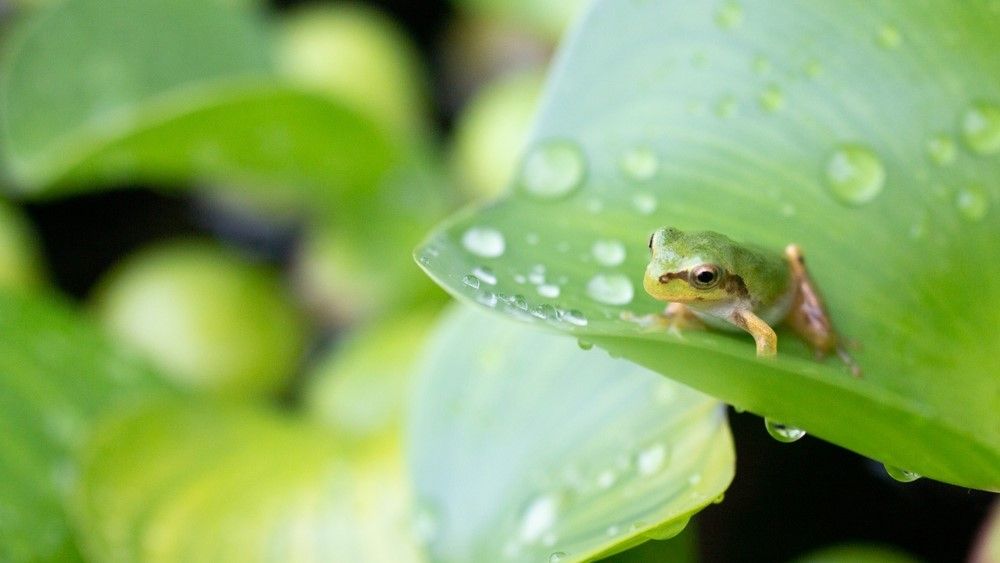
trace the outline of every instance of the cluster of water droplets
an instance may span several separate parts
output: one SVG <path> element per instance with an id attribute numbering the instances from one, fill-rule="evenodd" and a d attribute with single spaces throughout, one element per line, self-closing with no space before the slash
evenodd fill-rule
<path id="1" fill-rule="evenodd" d="M 503 547 L 504 556 L 512 560 L 523 559 L 526 549 L 539 547 L 550 548 L 549 561 L 561 561 L 569 556 L 565 544 L 560 546 L 560 520 L 568 513 L 594 496 L 605 495 L 615 487 L 635 485 L 637 479 L 649 479 L 662 473 L 669 465 L 671 461 L 669 445 L 661 441 L 655 440 L 637 448 L 631 455 L 620 455 L 604 467 L 583 476 L 574 466 L 566 470 L 566 486 L 538 494 L 522 504 L 512 528 L 513 534 Z M 680 533 L 688 523 L 688 519 L 678 519 L 653 528 L 640 520 L 612 523 L 603 530 L 606 537 L 617 537 L 627 533 L 639 533 L 651 539 L 666 539 Z M 696 488 L 701 483 L 701 475 L 695 472 L 687 480 L 687 487 Z"/>

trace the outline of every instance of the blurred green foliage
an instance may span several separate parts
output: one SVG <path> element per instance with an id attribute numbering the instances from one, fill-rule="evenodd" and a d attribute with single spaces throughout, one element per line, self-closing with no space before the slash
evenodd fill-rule
<path id="1" fill-rule="evenodd" d="M 734 454 L 722 402 L 649 371 L 640 364 L 883 459 L 950 481 L 994 486 L 997 434 L 980 420 L 996 403 L 994 362 L 972 345 L 997 299 L 990 285 L 972 300 L 947 280 L 974 261 L 993 280 L 996 190 L 991 104 L 998 98 L 985 50 L 994 24 L 975 1 L 938 18 L 931 0 L 913 6 L 769 7 L 760 1 L 714 8 L 665 0 L 624 5 L 599 1 L 562 56 L 533 125 L 542 79 L 539 63 L 584 3 L 456 0 L 463 23 L 445 99 L 470 100 L 445 151 L 431 118 L 427 71 L 405 33 L 379 11 L 342 3 L 270 13 L 256 0 L 22 0 L 0 46 L 0 172 L 11 196 L 38 201 L 128 185 L 191 191 L 223 215 L 235 209 L 300 230 L 284 273 L 213 242 L 170 241 L 127 257 L 101 280 L 87 309 L 49 291 L 33 229 L 14 204 L 0 203 L 0 561 L 458 561 L 509 558 L 558 562 L 612 556 L 612 560 L 696 560 L 691 515 L 721 498 L 734 474 Z M 745 340 L 708 333 L 677 339 L 643 334 L 618 318 L 622 278 L 602 277 L 628 266 L 626 284 L 642 270 L 644 233 L 665 218 L 722 229 L 766 243 L 804 242 L 847 333 L 862 339 L 866 379 L 856 383 L 802 358 L 803 349 L 783 343 L 781 362 L 768 367 L 747 360 Z M 889 183 L 873 205 L 844 210 L 817 193 L 819 138 L 856 141 L 869 133 Z M 574 339 L 456 307 L 440 314 L 446 295 L 414 265 L 410 251 L 441 218 L 465 203 L 494 199 L 511 183 L 507 199 L 455 215 L 420 252 L 420 263 L 449 291 L 522 320 L 575 333 Z M 898 95 L 941 40 L 968 58 L 962 65 L 933 66 L 938 88 Z M 883 274 L 869 255 L 896 243 L 904 225 L 916 242 Z M 517 166 L 529 128 L 534 141 L 556 140 L 556 170 L 542 157 Z M 968 155 L 955 145 L 955 103 L 975 94 L 982 112 L 963 115 Z M 929 123 L 905 124 L 916 106 L 942 108 Z M 910 126 L 940 132 L 929 141 L 895 139 Z M 920 151 L 965 186 L 935 187 L 948 177 L 921 163 Z M 914 204 L 890 189 L 897 177 L 912 180 Z M 636 313 L 654 312 L 653 303 L 630 293 Z M 694 17 L 689 34 L 664 32 Z M 924 276 L 914 287 L 898 284 L 909 273 Z M 725 120 L 737 114 L 750 117 L 742 129 Z M 879 555 L 868 547 L 832 554 Z M 963 43 L 949 39 L 949 28 L 964 30 Z M 841 190 L 860 187 L 849 173 Z M 963 219 L 940 210 L 954 203 Z M 945 254 L 938 265 L 916 259 Z"/>
<path id="2" fill-rule="evenodd" d="M 111 271 L 96 290 L 93 301 L 96 312 L 111 334 L 142 351 L 173 377 L 179 386 L 229 397 L 249 397 L 273 394 L 287 386 L 302 357 L 307 331 L 306 322 L 275 273 L 260 265 L 252 264 L 233 252 L 205 241 L 175 241 L 136 253 Z"/>

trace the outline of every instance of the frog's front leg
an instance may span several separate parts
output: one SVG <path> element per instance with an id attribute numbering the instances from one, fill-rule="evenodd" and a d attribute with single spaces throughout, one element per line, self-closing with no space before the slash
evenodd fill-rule
<path id="1" fill-rule="evenodd" d="M 734 324 L 745 330 L 754 337 L 756 344 L 756 352 L 758 357 L 774 357 L 777 353 L 777 337 L 773 329 L 763 320 L 750 311 L 739 309 L 730 314 L 730 321 Z"/>

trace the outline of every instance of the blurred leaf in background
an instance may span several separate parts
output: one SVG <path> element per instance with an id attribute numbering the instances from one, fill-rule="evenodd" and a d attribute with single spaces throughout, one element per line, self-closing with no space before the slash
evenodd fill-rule
<path id="1" fill-rule="evenodd" d="M 34 228 L 14 204 L 0 199 L 0 286 L 6 290 L 25 289 L 34 289 L 42 286 L 45 280 L 41 251 Z"/>
<path id="2" fill-rule="evenodd" d="M 52 195 L 68 189 L 93 189 L 114 180 L 183 181 L 195 178 L 279 195 L 289 189 L 313 205 L 329 208 L 358 190 L 368 189 L 396 160 L 401 148 L 374 122 L 342 103 L 280 82 L 271 66 L 271 34 L 260 12 L 248 6 L 231 6 L 219 1 L 126 1 L 66 0 L 20 23 L 5 46 L 2 71 L 0 116 L 4 124 L 4 155 L 15 186 L 23 193 Z"/>
<path id="3" fill-rule="evenodd" d="M 419 554 L 410 535 L 405 481 L 396 450 L 374 441 L 360 442 L 312 424 L 248 406 L 162 403 L 106 424 L 83 454 L 81 481 L 73 500 L 75 520 L 81 531 L 85 551 L 93 560 L 136 561 L 419 561 Z"/>
<path id="4" fill-rule="evenodd" d="M 95 326 L 57 298 L 43 295 L 21 296 L 3 291 L 0 295 L 0 391 L 0 561 L 73 560 L 77 549 L 67 524 L 62 501 L 77 479 L 73 454 L 88 438 L 94 421 L 103 413 L 115 409 L 128 409 L 156 395 L 171 394 L 162 377 L 144 362 L 112 346 Z"/>
<path id="5" fill-rule="evenodd" d="M 275 273 L 262 265 L 254 264 L 233 252 L 211 242 L 190 240 L 167 243 L 135 253 L 106 276 L 92 298 L 96 313 L 111 333 L 149 356 L 182 387 L 229 397 L 249 397 L 273 395 L 288 384 L 306 350 L 307 323 Z"/>
<path id="6" fill-rule="evenodd" d="M 512 180 L 524 148 L 542 89 L 543 75 L 536 70 L 504 76 L 482 87 L 459 115 L 452 141 L 450 159 L 457 186 L 473 201 L 494 199 L 504 191 Z"/>

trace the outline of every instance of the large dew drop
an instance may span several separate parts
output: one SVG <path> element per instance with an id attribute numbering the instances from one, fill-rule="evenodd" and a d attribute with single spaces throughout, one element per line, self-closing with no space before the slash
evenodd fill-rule
<path id="1" fill-rule="evenodd" d="M 774 439 L 780 442 L 787 443 L 795 442 L 807 434 L 804 430 L 765 418 L 765 426 L 767 431 Z"/>
<path id="2" fill-rule="evenodd" d="M 630 149 L 623 154 L 620 162 L 620 166 L 624 174 L 630 179 L 634 181 L 641 182 L 651 179 L 659 170 L 659 160 L 655 152 L 649 147 L 642 146 Z"/>
<path id="3" fill-rule="evenodd" d="M 897 49 L 901 44 L 903 40 L 902 35 L 897 28 L 891 25 L 886 24 L 879 27 L 876 35 L 876 39 L 879 46 L 885 49 L 892 50 Z"/>
<path id="4" fill-rule="evenodd" d="M 585 159 L 579 146 L 575 143 L 565 140 L 549 140 L 534 146 L 524 158 L 518 182 L 527 194 L 540 199 L 554 199 L 561 198 L 569 194 L 581 185 L 586 173 Z"/>
<path id="5" fill-rule="evenodd" d="M 471 227 L 465 231 L 462 237 L 462 243 L 465 249 L 478 256 L 486 258 L 495 258 L 503 255 L 506 248 L 506 242 L 501 232 L 489 227 Z"/>
<path id="6" fill-rule="evenodd" d="M 957 154 L 957 148 L 955 143 L 951 138 L 946 135 L 938 135 L 929 140 L 927 144 L 927 151 L 931 161 L 940 166 L 949 165 L 955 161 Z"/>
<path id="7" fill-rule="evenodd" d="M 592 254 L 596 261 L 603 266 L 612 267 L 620 265 L 626 259 L 626 250 L 624 245 L 620 242 L 616 240 L 597 240 L 592 247 Z"/>
<path id="8" fill-rule="evenodd" d="M 994 154 L 1000 152 L 1000 106 L 991 103 L 979 102 L 971 105 L 962 116 L 962 132 L 966 145 L 973 151 L 980 154 Z"/>
<path id="9" fill-rule="evenodd" d="M 644 449 L 637 454 L 635 463 L 640 475 L 647 476 L 654 474 L 664 467 L 668 456 L 668 450 L 664 444 L 658 443 L 650 446 Z"/>
<path id="10" fill-rule="evenodd" d="M 588 295 L 596 301 L 609 305 L 626 305 L 632 301 L 634 294 L 634 289 L 630 280 L 623 274 L 614 273 L 612 274 L 597 274 L 589 281 L 586 290 Z"/>
<path id="11" fill-rule="evenodd" d="M 715 22 L 721 29 L 733 29 L 737 28 L 742 24 L 744 15 L 742 7 L 734 2 L 726 2 L 715 14 Z"/>
<path id="12" fill-rule="evenodd" d="M 955 203 L 961 216 L 965 219 L 972 222 L 978 222 L 985 216 L 989 210 L 989 200 L 986 190 L 981 186 L 977 185 L 973 185 L 966 188 L 960 189 L 956 195 Z"/>
<path id="13" fill-rule="evenodd" d="M 886 175 L 882 161 L 869 149 L 859 145 L 850 144 L 842 146 L 836 150 L 827 162 L 826 171 L 827 186 L 831 193 L 837 200 L 850 205 L 862 205 L 874 199 L 883 189 Z"/>
<path id="14" fill-rule="evenodd" d="M 524 543 L 532 543 L 540 539 L 555 523 L 561 503 L 558 495 L 547 494 L 539 497 L 528 503 L 522 515 L 519 533 L 519 539 Z"/>

